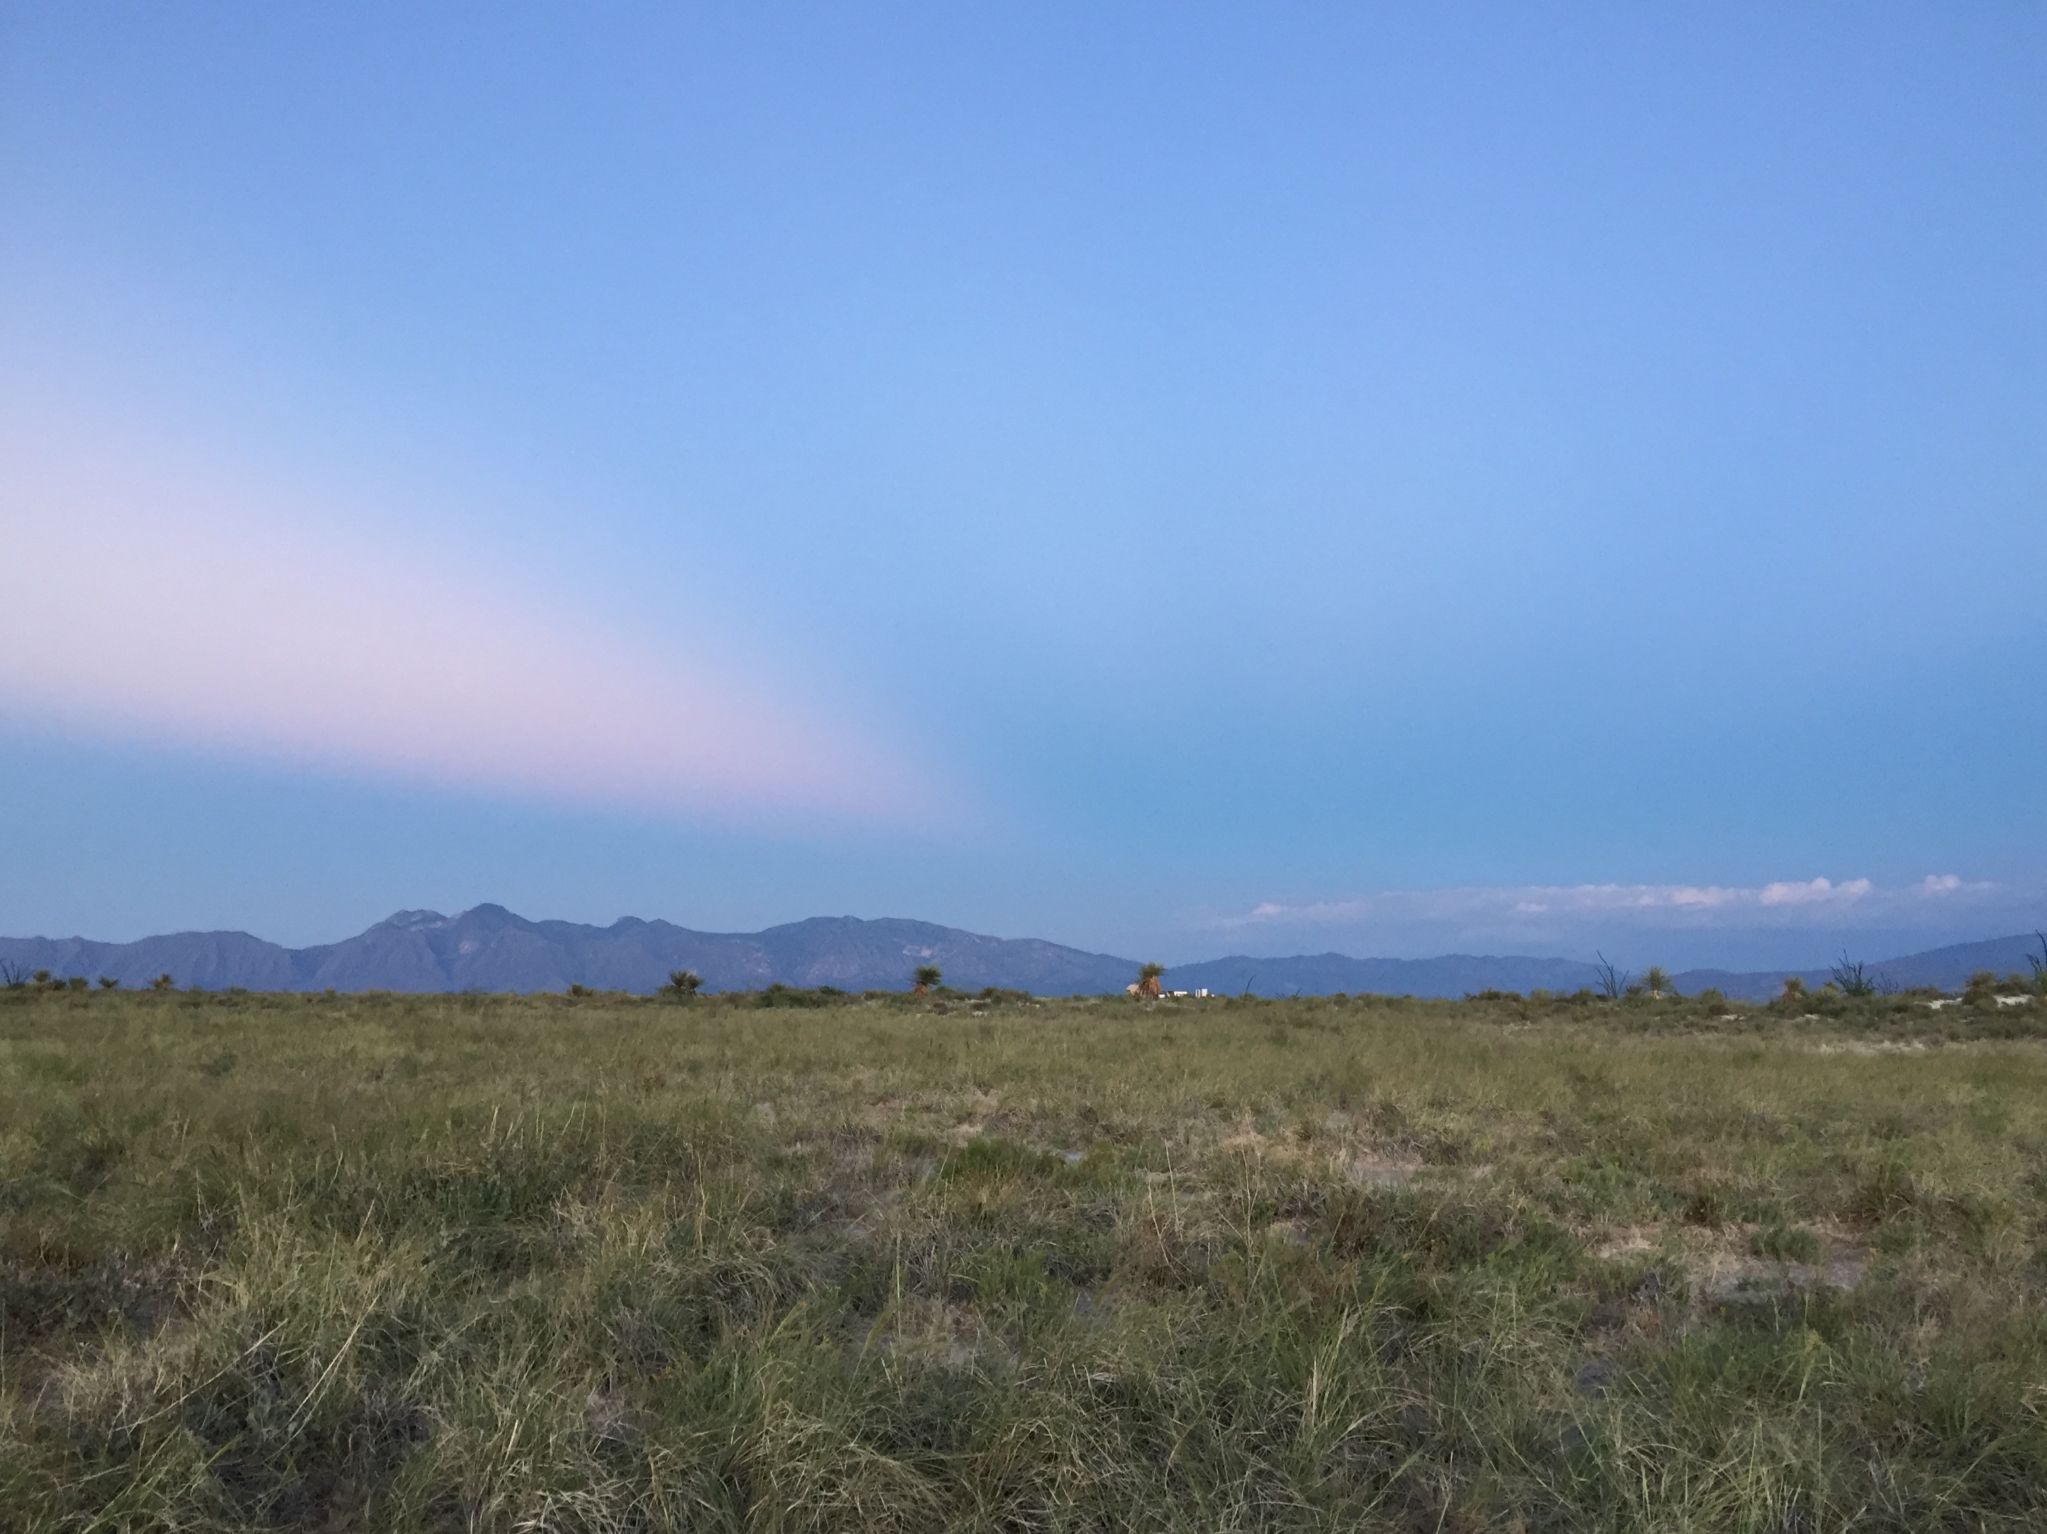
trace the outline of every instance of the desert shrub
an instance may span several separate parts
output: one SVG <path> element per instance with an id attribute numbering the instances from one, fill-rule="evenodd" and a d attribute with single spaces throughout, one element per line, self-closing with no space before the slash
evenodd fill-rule
<path id="1" fill-rule="evenodd" d="M 1830 983 L 1846 996 L 1861 997 L 1875 995 L 1877 988 L 1876 979 L 1864 961 L 1851 959 L 1844 950 L 1840 960 L 1830 967 Z"/>
<path id="2" fill-rule="evenodd" d="M 814 990 L 792 987 L 776 981 L 753 996 L 752 1006 L 762 1009 L 819 1008 L 831 1005 L 833 999 Z"/>

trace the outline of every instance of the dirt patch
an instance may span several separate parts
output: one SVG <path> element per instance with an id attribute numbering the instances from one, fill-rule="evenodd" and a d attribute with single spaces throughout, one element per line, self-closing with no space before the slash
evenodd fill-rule
<path id="1" fill-rule="evenodd" d="M 1829 1290 L 1846 1293 L 1856 1289 L 1868 1276 L 1868 1255 L 1865 1247 L 1843 1244 L 1826 1247 L 1818 1262 L 1777 1259 L 1748 1253 L 1715 1254 L 1694 1275 L 1697 1293 L 1718 1304 L 1768 1304 L 1792 1294 Z"/>
<path id="2" fill-rule="evenodd" d="M 1685 1226 L 1638 1226 L 1617 1228 L 1587 1243 L 1591 1254 L 1603 1261 L 1626 1261 L 1656 1253 L 1668 1255 L 1687 1275 L 1697 1296 L 1716 1304 L 1766 1304 L 1793 1294 L 1823 1291 L 1851 1292 L 1867 1279 L 1870 1249 L 1846 1228 L 1830 1224 L 1806 1227 L 1818 1249 L 1810 1261 L 1759 1254 L 1753 1249 L 1761 1226 L 1731 1225 L 1707 1231 Z"/>
<path id="3" fill-rule="evenodd" d="M 1416 1158 L 1390 1155 L 1358 1154 L 1345 1157 L 1340 1164 L 1344 1177 L 1351 1183 L 1362 1186 L 1393 1188 L 1408 1186 L 1426 1167 Z"/>
<path id="4" fill-rule="evenodd" d="M 1818 1044 L 1815 1051 L 1822 1054 L 1841 1053 L 1860 1055 L 1875 1055 L 1901 1053 L 1925 1053 L 1930 1047 L 1925 1041 L 1917 1040 L 1898 1041 L 1880 1040 L 1830 1040 Z"/>
<path id="5" fill-rule="evenodd" d="M 1218 1145 L 1221 1150 L 1234 1151 L 1282 1163 L 1306 1166 L 1327 1166 L 1353 1185 L 1391 1188 L 1405 1186 L 1428 1168 L 1421 1158 L 1403 1147 L 1382 1145 L 1333 1146 L 1321 1141 L 1303 1141 L 1264 1135 L 1245 1117 Z"/>

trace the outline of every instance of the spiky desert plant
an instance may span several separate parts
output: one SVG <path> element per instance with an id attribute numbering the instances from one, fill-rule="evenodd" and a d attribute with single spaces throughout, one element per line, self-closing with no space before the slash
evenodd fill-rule
<path id="1" fill-rule="evenodd" d="M 703 984 L 702 978 L 697 972 L 687 969 L 679 969 L 670 973 L 665 990 L 672 997 L 682 1000 L 689 1000 L 697 995 Z"/>
<path id="2" fill-rule="evenodd" d="M 1845 995 L 1853 997 L 1866 997 L 1876 992 L 1876 982 L 1863 961 L 1850 959 L 1845 949 L 1840 961 L 1830 967 L 1831 982 Z"/>
<path id="3" fill-rule="evenodd" d="M 1644 973 L 1642 981 L 1652 999 L 1660 999 L 1672 990 L 1670 975 L 1664 968 L 1658 965 L 1652 965 Z"/>
<path id="4" fill-rule="evenodd" d="M 1596 969 L 1598 993 L 1607 1000 L 1617 1000 L 1627 993 L 1632 978 L 1629 972 L 1622 970 L 1606 959 L 1602 951 L 1596 951 L 1597 962 Z"/>
<path id="5" fill-rule="evenodd" d="M 1157 998 L 1162 995 L 1161 978 L 1165 972 L 1165 966 L 1155 962 L 1147 962 L 1141 966 L 1138 983 L 1138 995 L 1148 998 Z"/>
<path id="6" fill-rule="evenodd" d="M 942 971 L 938 966 L 929 964 L 916 967 L 913 973 L 912 995 L 923 996 L 939 985 L 942 979 Z"/>

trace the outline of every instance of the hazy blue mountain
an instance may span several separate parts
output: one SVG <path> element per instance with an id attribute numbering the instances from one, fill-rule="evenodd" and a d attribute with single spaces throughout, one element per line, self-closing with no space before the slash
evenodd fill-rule
<path id="1" fill-rule="evenodd" d="M 1902 989 L 1930 987 L 1947 991 L 1958 991 L 1972 974 L 1986 969 L 2001 977 L 2013 973 L 2029 975 L 2028 956 L 2039 957 L 2039 938 L 2028 933 L 1942 947 L 1870 963 L 1871 974 Z M 1780 993 L 1786 975 L 1797 974 L 1809 988 L 1817 988 L 1831 979 L 1830 968 L 1744 972 L 1693 969 L 1673 977 L 1679 991 L 1690 995 L 1710 986 L 1733 998 L 1764 1001 Z"/>
<path id="2" fill-rule="evenodd" d="M 1452 955 L 1426 959 L 1359 959 L 1332 952 L 1319 955 L 1272 958 L 1233 956 L 1177 966 L 1165 978 L 1169 989 L 1207 989 L 1230 996 L 1245 992 L 1270 997 L 1340 993 L 1457 997 L 1488 988 L 1526 992 L 1538 988 L 1570 992 L 1596 983 L 1592 964 L 1562 959 Z"/>
<path id="3" fill-rule="evenodd" d="M 266 990 L 553 991 L 578 983 L 601 989 L 652 992 L 677 968 L 696 969 L 710 990 L 752 989 L 774 982 L 855 990 L 906 987 L 915 966 L 937 963 L 950 986 L 969 991 L 993 985 L 1047 995 L 1116 993 L 1136 977 L 1136 961 L 1032 939 L 1004 939 L 903 919 L 813 918 L 753 933 L 702 933 L 666 922 L 624 918 L 607 926 L 527 919 L 488 903 L 454 916 L 420 910 L 399 912 L 351 939 L 293 950 L 239 932 L 177 933 L 117 944 L 80 939 L 0 938 L 0 963 L 140 985 L 167 971 L 179 985 Z M 1593 965 L 1571 960 L 1507 956 L 1452 955 L 1426 959 L 1363 959 L 1328 953 L 1287 957 L 1235 956 L 1179 965 L 1166 974 L 1167 988 L 1276 996 L 1341 992 L 1453 997 L 1484 989 L 1573 991 L 1596 983 Z M 2024 972 L 2034 938 L 2016 936 L 1931 950 L 1874 964 L 1876 972 L 1899 985 L 1958 989 L 1973 971 Z M 1674 977 L 1686 994 L 1712 986 L 1735 998 L 1765 999 L 1779 992 L 1785 973 L 1693 970 Z M 1810 986 L 1825 983 L 1825 968 L 1799 972 Z"/>
<path id="4" fill-rule="evenodd" d="M 607 926 L 527 919 L 488 903 L 452 917 L 431 911 L 403 911 L 342 942 L 292 950 L 239 933 L 182 933 L 117 944 L 77 939 L 0 939 L 0 961 L 62 975 L 111 976 L 134 986 L 167 971 L 178 984 L 270 990 L 549 991 L 579 983 L 602 989 L 653 991 L 676 969 L 695 969 L 711 990 L 758 988 L 775 981 L 801 986 L 834 985 L 844 989 L 907 988 L 914 967 L 935 962 L 950 985 L 967 990 L 996 984 L 1050 995 L 1115 991 L 1135 976 L 1135 962 L 1030 939 L 999 939 L 917 921 L 815 918 L 748 934 L 698 932 L 665 922 L 626 918 Z"/>

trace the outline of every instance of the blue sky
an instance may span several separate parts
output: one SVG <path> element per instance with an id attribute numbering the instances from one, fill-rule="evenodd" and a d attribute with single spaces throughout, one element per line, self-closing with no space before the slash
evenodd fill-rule
<path id="1" fill-rule="evenodd" d="M 1623 952 L 1631 961 L 1778 963 L 2027 928 L 2047 919 L 2039 574 L 2047 542 L 2047 12 L 2036 6 L 907 7 L 47 6 L 0 11 L 0 464 L 1 931 L 106 935 L 217 924 L 294 942 L 338 937 L 398 907 L 501 901 L 530 914 L 743 928 L 815 913 L 900 914 L 1176 959 L 1232 950 Z"/>

